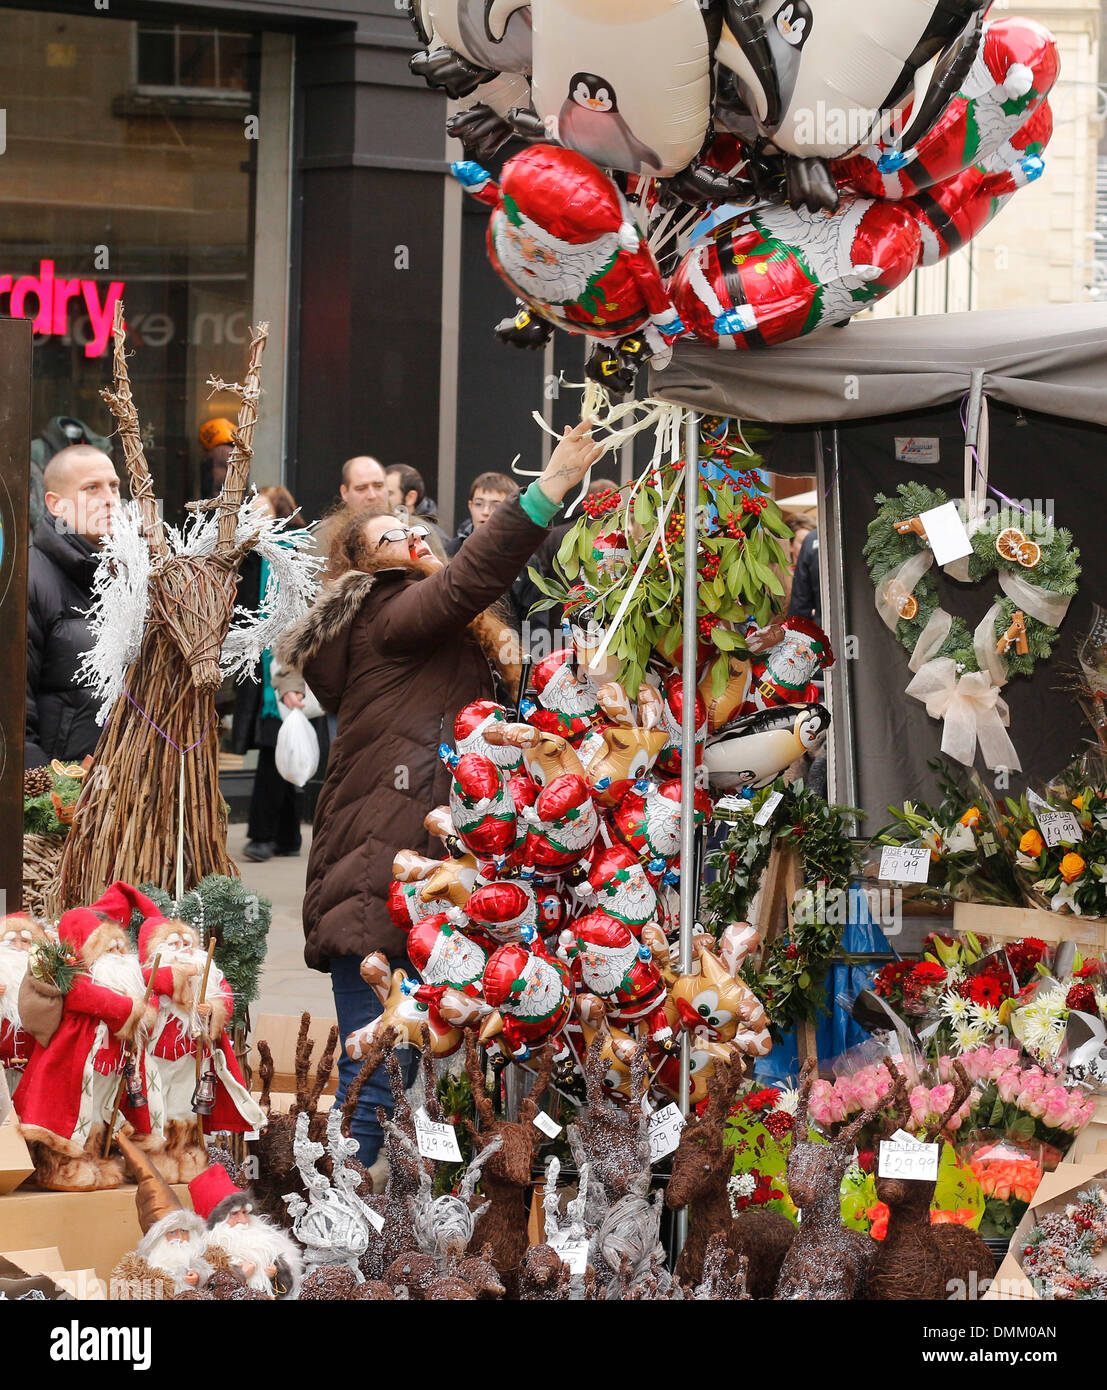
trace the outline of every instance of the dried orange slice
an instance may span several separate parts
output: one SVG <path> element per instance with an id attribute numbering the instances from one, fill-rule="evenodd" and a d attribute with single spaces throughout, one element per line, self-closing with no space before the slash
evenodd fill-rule
<path id="1" fill-rule="evenodd" d="M 1035 568 L 1041 560 L 1041 547 L 1034 542 L 1028 539 L 1021 529 L 1012 527 L 1002 531 L 996 538 L 995 549 L 1000 556 L 1025 568 Z"/>
<path id="2" fill-rule="evenodd" d="M 919 608 L 917 599 L 912 595 L 907 595 L 898 599 L 896 603 L 897 610 L 901 619 L 908 620 L 912 619 L 917 615 Z"/>

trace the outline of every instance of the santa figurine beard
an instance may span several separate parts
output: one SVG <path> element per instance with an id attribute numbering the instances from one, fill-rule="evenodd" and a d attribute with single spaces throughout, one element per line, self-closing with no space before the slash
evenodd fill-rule
<path id="1" fill-rule="evenodd" d="M 137 1002 L 141 1002 L 145 994 L 145 985 L 137 955 L 129 950 L 129 941 L 121 929 L 117 929 L 108 938 L 102 952 L 89 962 L 89 973 L 93 982 L 120 993 L 129 995 Z"/>
<path id="2" fill-rule="evenodd" d="M 203 1287 L 214 1271 L 206 1258 L 208 1239 L 202 1220 L 193 1213 L 181 1212 L 162 1218 L 145 1235 L 137 1248 L 137 1254 L 151 1267 L 155 1277 L 162 1272 L 172 1284 L 172 1293 L 177 1294 Z"/>
<path id="3" fill-rule="evenodd" d="M 237 1273 L 250 1289 L 278 1299 L 295 1298 L 298 1292 L 303 1266 L 301 1251 L 291 1237 L 261 1216 L 255 1214 L 248 1197 L 225 1210 L 229 1204 L 223 1203 L 208 1218 L 208 1241 L 224 1252 Z"/>
<path id="4" fill-rule="evenodd" d="M 22 1075 L 22 1070 L 34 1045 L 34 1039 L 22 1027 L 19 1009 L 20 988 L 26 974 L 31 946 L 36 938 L 36 930 L 30 926 L 17 926 L 9 922 L 8 927 L 0 941 L 0 1062 L 6 1077 L 9 1093 L 13 1093 Z M 45 936 L 39 929 L 37 938 L 41 939 Z"/>

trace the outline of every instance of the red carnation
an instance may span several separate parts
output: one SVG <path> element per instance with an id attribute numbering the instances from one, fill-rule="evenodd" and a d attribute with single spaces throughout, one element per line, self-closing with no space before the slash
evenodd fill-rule
<path id="1" fill-rule="evenodd" d="M 1083 980 L 1099 976 L 1102 972 L 1102 962 L 1097 958 L 1089 958 L 1081 968 L 1073 972 L 1075 978 Z"/>
<path id="2" fill-rule="evenodd" d="M 1066 996 L 1066 1006 L 1071 1010 L 1095 1014 L 1096 1010 L 1095 994 L 1093 986 L 1084 980 L 1070 988 Z"/>
<path id="3" fill-rule="evenodd" d="M 773 1111 L 764 1117 L 763 1122 L 765 1128 L 774 1140 L 780 1141 L 793 1130 L 794 1118 L 791 1114 L 785 1111 Z"/>

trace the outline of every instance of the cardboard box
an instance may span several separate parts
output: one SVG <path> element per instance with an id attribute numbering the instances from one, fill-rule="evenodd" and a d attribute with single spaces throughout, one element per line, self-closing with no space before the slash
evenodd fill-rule
<path id="1" fill-rule="evenodd" d="M 271 1091 L 295 1094 L 296 1088 L 295 1065 L 296 1046 L 301 1023 L 300 1015 L 262 1014 L 253 1025 L 253 1037 L 249 1057 L 252 1089 L 261 1090 L 258 1075 L 259 1057 L 256 1044 L 262 1040 L 268 1043 L 274 1060 L 275 1070 L 271 1086 Z M 336 1018 L 312 1017 L 309 1034 L 314 1044 L 309 1075 L 313 1076 L 315 1067 L 324 1050 L 330 1030 L 337 1022 Z M 338 1079 L 336 1054 L 334 1069 L 324 1093 L 333 1095 L 337 1088 Z M 344 1040 L 340 1038 L 337 1046 L 341 1049 Z"/>
<path id="2" fill-rule="evenodd" d="M 97 1277 L 94 1269 L 65 1270 L 59 1250 L 55 1247 L 21 1251 L 4 1251 L 4 1257 L 31 1275 L 41 1275 L 50 1279 L 72 1297 L 82 1301 L 106 1301 L 108 1297 L 108 1285 Z"/>
<path id="3" fill-rule="evenodd" d="M 18 1129 L 17 1119 L 7 1089 L 7 1083 L 0 1069 L 0 1195 L 13 1191 L 20 1186 L 33 1171 L 34 1165 L 27 1145 Z M 0 1229 L 0 1241 L 4 1238 Z"/>
<path id="4" fill-rule="evenodd" d="M 1021 1251 L 1030 1232 L 1044 1216 L 1062 1210 L 1081 1190 L 1107 1178 L 1107 1164 L 1101 1158 L 1083 1163 L 1063 1163 L 1052 1172 L 1044 1175 L 1023 1219 L 1012 1236 L 1008 1253 L 998 1268 L 994 1281 L 981 1297 L 984 1301 L 1022 1300 L 1042 1301 L 1024 1272 L 1021 1261 Z M 1093 1260 L 1098 1267 L 1107 1269 L 1107 1249 Z"/>
<path id="5" fill-rule="evenodd" d="M 971 931 L 977 935 L 1006 940 L 1015 940 L 1032 936 L 1050 943 L 1071 941 L 1090 949 L 1090 953 L 1097 954 L 1107 947 L 1107 919 L 1082 917 L 1033 908 L 1028 909 L 959 902 L 954 905 L 954 929 L 959 932 Z"/>
<path id="6" fill-rule="evenodd" d="M 71 1274 L 89 1270 L 107 1285 L 113 1268 L 124 1255 L 135 1248 L 142 1235 L 135 1204 L 136 1185 L 126 1184 L 116 1189 L 86 1193 L 61 1193 L 29 1188 L 0 1197 L 0 1248 L 7 1250 L 41 1250 L 45 1244 L 57 1249 L 63 1270 Z M 173 1190 L 184 1207 L 192 1209 L 187 1185 L 174 1185 Z"/>
<path id="7" fill-rule="evenodd" d="M 1063 1164 L 1079 1163 L 1094 1159 L 1103 1154 L 1107 1154 L 1107 1094 L 1100 1093 L 1095 1096 L 1095 1113 L 1093 1118 L 1077 1137 L 1075 1142 L 1063 1161 Z"/>

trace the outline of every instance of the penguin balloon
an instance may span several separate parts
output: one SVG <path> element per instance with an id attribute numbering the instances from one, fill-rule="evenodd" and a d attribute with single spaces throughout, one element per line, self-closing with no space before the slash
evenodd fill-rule
<path id="1" fill-rule="evenodd" d="M 534 47 L 533 95 L 536 111 L 559 142 L 583 155 L 602 168 L 662 177 L 680 173 L 699 154 L 710 120 L 710 58 L 707 31 L 698 0 L 603 0 L 533 0 Z"/>

